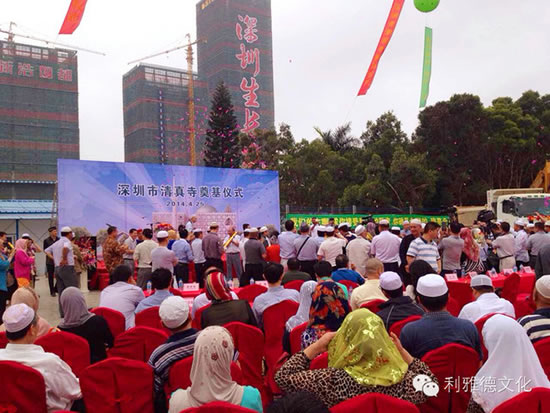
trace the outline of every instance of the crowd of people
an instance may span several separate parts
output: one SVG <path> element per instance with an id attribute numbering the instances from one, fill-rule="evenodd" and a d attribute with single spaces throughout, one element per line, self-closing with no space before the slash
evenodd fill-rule
<path id="1" fill-rule="evenodd" d="M 415 219 L 393 228 L 386 219 L 353 227 L 346 222 L 326 226 L 286 221 L 281 234 L 273 226 L 255 227 L 245 224 L 240 234 L 231 226 L 224 239 L 218 236 L 219 224 L 213 223 L 203 232 L 192 219 L 176 231 L 129 230 L 126 238 L 121 238 L 116 227 L 109 227 L 101 252 L 111 283 L 101 292 L 99 306 L 119 311 L 124 317 L 126 330 L 135 326 L 136 313 L 158 306 L 160 321 L 172 335 L 152 353 L 148 362 L 154 372 L 154 403 L 156 412 L 175 412 L 220 400 L 261 412 L 290 411 L 306 401 L 319 412 L 363 393 L 380 393 L 419 404 L 429 399 L 427 394 L 414 388 L 414 378 L 423 374 L 436 384 L 437 379 L 422 357 L 448 344 L 457 343 L 474 350 L 481 367 L 474 379 L 481 383 L 486 377 L 523 381 L 524 387 L 513 386 L 497 394 L 480 385 L 473 390 L 468 412 L 489 412 L 505 400 L 536 387 L 550 388 L 550 384 L 532 344 L 550 336 L 550 235 L 550 224 L 516 222 L 513 231 L 508 223 L 475 223 L 471 228 L 452 221 L 448 227 Z M 61 321 L 55 328 L 39 316 L 39 298 L 29 284 L 18 279 L 29 279 L 24 262 L 32 269 L 33 240 L 22 237 L 10 251 L 0 235 L 0 298 L 11 305 L 3 312 L 2 327 L 10 344 L 0 351 L 0 360 L 13 360 L 37 369 L 45 377 L 48 410 L 82 409 L 80 384 L 68 365 L 56 356 L 33 344 L 37 338 L 58 329 L 81 336 L 90 344 L 90 364 L 104 360 L 115 341 L 105 319 L 90 312 L 84 296 L 78 287 L 71 228 L 63 227 L 59 240 L 53 227 L 44 249 L 48 256 L 47 269 L 57 283 Z M 266 310 L 287 300 L 297 303 L 297 312 L 285 322 L 281 346 L 290 356 L 276 372 L 268 370 L 282 392 L 271 405 L 262 399 L 262 389 L 237 384 L 231 377 L 231 364 L 239 358 L 231 335 L 223 326 L 235 320 L 260 329 L 266 329 Z M 522 267 L 536 267 L 536 281 L 532 297 L 536 311 L 517 320 L 513 304 L 499 296 L 487 271 L 518 270 Z M 452 299 L 445 276 L 452 273 L 459 277 L 468 276 L 474 300 L 462 307 L 456 317 L 446 310 Z M 190 387 L 165 395 L 170 369 L 177 361 L 193 355 Z M 191 262 L 202 292 L 194 298 L 192 305 L 170 290 L 176 285 L 189 282 Z M 235 291 L 258 281 L 267 281 L 268 289 L 250 301 L 239 299 Z M 303 325 L 299 351 L 291 355 L 290 332 Z M 311 361 L 323 353 L 328 353 L 328 368 L 310 370 Z M 389 332 L 393 325 L 412 316 L 419 318 L 404 325 L 399 336 Z M 14 261 L 16 291 L 10 296 L 8 278 L 10 264 Z M 495 313 L 479 333 L 474 323 L 483 317 Z M 287 287 L 300 280 L 299 290 Z M 192 324 L 200 311 L 200 325 Z M 489 355 L 484 359 L 482 342 Z"/>

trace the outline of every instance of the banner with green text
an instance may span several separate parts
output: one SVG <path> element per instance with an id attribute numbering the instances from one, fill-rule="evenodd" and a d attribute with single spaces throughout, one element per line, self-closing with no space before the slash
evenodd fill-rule
<path id="1" fill-rule="evenodd" d="M 336 226 L 337 225 L 344 222 L 348 222 L 354 227 L 360 224 L 365 215 L 355 214 L 316 215 L 312 214 L 287 214 L 285 219 L 292 219 L 298 226 L 303 222 L 311 223 L 313 217 L 316 217 L 319 222 L 323 225 L 327 225 L 330 218 L 334 218 Z M 449 223 L 449 216 L 444 215 L 400 214 L 376 214 L 371 216 L 377 222 L 383 219 L 389 220 L 391 226 L 397 226 L 402 227 L 404 221 L 408 219 L 409 223 L 411 219 L 419 219 L 424 223 L 432 221 L 436 222 L 441 225 L 444 222 Z"/>

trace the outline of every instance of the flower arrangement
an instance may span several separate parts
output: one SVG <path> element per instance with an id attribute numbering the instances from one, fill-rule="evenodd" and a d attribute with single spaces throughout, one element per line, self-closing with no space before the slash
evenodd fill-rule
<path id="1" fill-rule="evenodd" d="M 80 248 L 83 261 L 83 267 L 87 268 L 88 272 L 94 272 L 97 266 L 96 249 L 96 237 L 81 237 L 75 240 L 75 244 Z"/>

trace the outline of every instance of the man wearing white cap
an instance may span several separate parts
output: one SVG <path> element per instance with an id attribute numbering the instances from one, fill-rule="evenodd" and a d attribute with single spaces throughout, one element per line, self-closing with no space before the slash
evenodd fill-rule
<path id="1" fill-rule="evenodd" d="M 383 265 L 379 259 L 371 258 L 366 263 L 365 274 L 366 280 L 363 284 L 353 289 L 350 301 L 351 308 L 354 310 L 360 307 L 364 304 L 374 300 L 381 300 L 386 301 L 387 299 L 381 291 L 379 278 L 383 272 Z"/>
<path id="2" fill-rule="evenodd" d="M 315 227 L 316 229 L 315 235 L 313 237 L 316 243 L 317 243 L 319 247 L 325 239 L 326 226 L 319 225 Z"/>
<path id="3" fill-rule="evenodd" d="M 521 317 L 518 321 L 524 328 L 531 341 L 534 343 L 542 339 L 550 336 L 550 275 L 545 275 L 537 280 L 533 294 L 533 299 L 536 305 L 536 309 L 533 314 Z"/>
<path id="4" fill-rule="evenodd" d="M 351 224 L 347 222 L 344 222 L 339 224 L 338 229 L 340 233 L 341 236 L 345 238 L 348 242 L 349 242 L 357 237 L 356 236 L 350 232 L 350 230 Z"/>
<path id="5" fill-rule="evenodd" d="M 384 270 L 397 272 L 399 268 L 399 250 L 402 239 L 389 231 L 389 221 L 383 218 L 379 223 L 379 234 L 373 238 L 371 246 L 370 255 L 380 260 L 384 265 Z"/>
<path id="6" fill-rule="evenodd" d="M 541 222 L 536 222 L 534 225 L 534 232 L 529 238 L 527 242 L 527 248 L 530 254 L 530 261 L 529 265 L 533 268 L 535 268 L 538 254 L 541 248 L 546 245 L 550 244 L 550 235 L 546 234 L 544 230 L 544 224 Z"/>
<path id="7" fill-rule="evenodd" d="M 250 279 L 257 281 L 263 280 L 263 272 L 266 265 L 267 254 L 265 246 L 260 241 L 258 238 L 258 229 L 255 227 L 250 227 L 249 238 L 244 247 L 246 256 L 245 269 L 241 277 L 240 287 L 250 285 Z"/>
<path id="8" fill-rule="evenodd" d="M 334 236 L 335 231 L 335 227 L 327 226 L 325 232 L 326 238 L 321 244 L 318 250 L 318 261 L 324 260 L 329 262 L 334 270 L 336 266 L 335 260 L 337 256 L 343 253 L 347 242 L 344 238 L 338 238 Z"/>
<path id="9" fill-rule="evenodd" d="M 271 244 L 271 242 L 269 238 L 269 229 L 268 227 L 264 225 L 259 230 L 261 242 L 262 242 L 265 248 L 269 247 Z"/>
<path id="10" fill-rule="evenodd" d="M 191 317 L 189 317 L 189 304 L 181 297 L 173 296 L 165 299 L 161 304 L 159 308 L 159 314 L 162 324 L 171 331 L 171 335 L 166 342 L 155 349 L 151 355 L 148 364 L 154 369 L 154 379 L 155 411 L 166 411 L 166 397 L 164 391 L 164 386 L 169 377 L 170 370 L 173 364 L 180 360 L 193 355 L 194 344 L 199 332 L 191 327 Z"/>
<path id="11" fill-rule="evenodd" d="M 508 315 L 515 319 L 515 313 L 514 306 L 508 301 L 495 294 L 491 278 L 486 275 L 482 274 L 473 277 L 470 282 L 470 285 L 472 289 L 472 294 L 476 301 L 466 304 L 462 309 L 458 317 L 464 319 L 468 320 L 474 323 L 483 316 L 493 313 L 500 313 Z"/>
<path id="12" fill-rule="evenodd" d="M 73 237 L 72 229 L 66 226 L 61 229 L 61 238 L 46 249 L 45 252 L 54 262 L 55 268 L 54 272 L 57 282 L 58 298 L 59 300 L 64 289 L 71 286 L 78 287 L 79 280 L 75 271 L 73 249 L 71 242 Z M 62 318 L 64 315 L 60 304 L 59 302 L 59 311 Z"/>
<path id="13" fill-rule="evenodd" d="M 366 273 L 366 265 L 371 249 L 371 243 L 367 239 L 367 232 L 366 227 L 362 225 L 358 225 L 355 230 L 356 238 L 347 244 L 346 250 L 352 269 L 355 269 L 361 276 L 365 277 Z"/>
<path id="14" fill-rule="evenodd" d="M 414 315 L 423 315 L 425 311 L 408 296 L 403 295 L 403 285 L 399 274 L 392 272 L 385 272 L 380 277 L 380 287 L 383 293 L 388 299 L 383 303 L 379 304 L 379 310 L 377 314 L 383 321 L 388 332 L 394 323 Z"/>
<path id="15" fill-rule="evenodd" d="M 550 220 L 545 222 L 544 227 L 546 233 L 550 233 Z"/>
<path id="16" fill-rule="evenodd" d="M 178 260 L 174 252 L 174 251 L 168 249 L 167 247 L 169 240 L 169 235 L 167 231 L 159 231 L 157 234 L 158 247 L 152 250 L 151 254 L 152 268 L 153 273 L 156 269 L 163 268 L 167 269 L 173 274 L 174 272 L 174 266 L 178 264 Z"/>
<path id="17" fill-rule="evenodd" d="M 0 349 L 0 361 L 14 361 L 37 370 L 43 377 L 46 389 L 46 403 L 48 412 L 60 410 L 70 410 L 74 401 L 82 397 L 79 382 L 69 366 L 55 354 L 46 352 L 42 347 L 33 344 L 37 337 L 38 332 L 37 323 L 37 318 L 32 308 L 24 304 L 14 304 L 7 309 L 2 318 L 6 331 L 6 336 L 9 342 L 5 349 Z M 16 378 L 2 377 L 2 381 L 18 379 Z"/>
<path id="18" fill-rule="evenodd" d="M 476 327 L 472 322 L 454 317 L 445 310 L 449 298 L 447 285 L 443 277 L 437 274 L 429 274 L 419 278 L 417 286 L 417 299 L 426 312 L 420 320 L 406 324 L 401 332 L 400 339 L 403 346 L 414 358 L 420 359 L 428 352 L 450 343 L 461 344 L 472 348 L 478 352 L 480 359 L 482 359 L 479 334 Z"/>
<path id="19" fill-rule="evenodd" d="M 527 246 L 529 236 L 525 230 L 525 222 L 521 220 L 517 220 L 514 225 L 515 237 L 515 253 L 516 265 L 518 268 L 522 265 L 525 266 L 529 265 L 529 256 Z"/>
<path id="20" fill-rule="evenodd" d="M 402 223 L 402 225 L 401 236 L 404 237 L 410 234 L 411 234 L 410 227 L 410 223 L 408 220 L 404 220 Z"/>

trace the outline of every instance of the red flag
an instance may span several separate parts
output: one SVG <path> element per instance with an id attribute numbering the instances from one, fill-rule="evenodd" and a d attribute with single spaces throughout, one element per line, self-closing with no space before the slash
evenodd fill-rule
<path id="1" fill-rule="evenodd" d="M 357 96 L 365 95 L 372 83 L 377 70 L 378 64 L 382 55 L 384 52 L 392 36 L 400 15 L 402 8 L 404 4 L 404 0 L 394 0 L 382 34 L 367 73 L 359 91 Z"/>
<path id="2" fill-rule="evenodd" d="M 71 2 L 67 13 L 65 19 L 59 32 L 59 34 L 72 34 L 78 27 L 80 23 L 83 16 L 87 0 L 71 0 Z"/>

